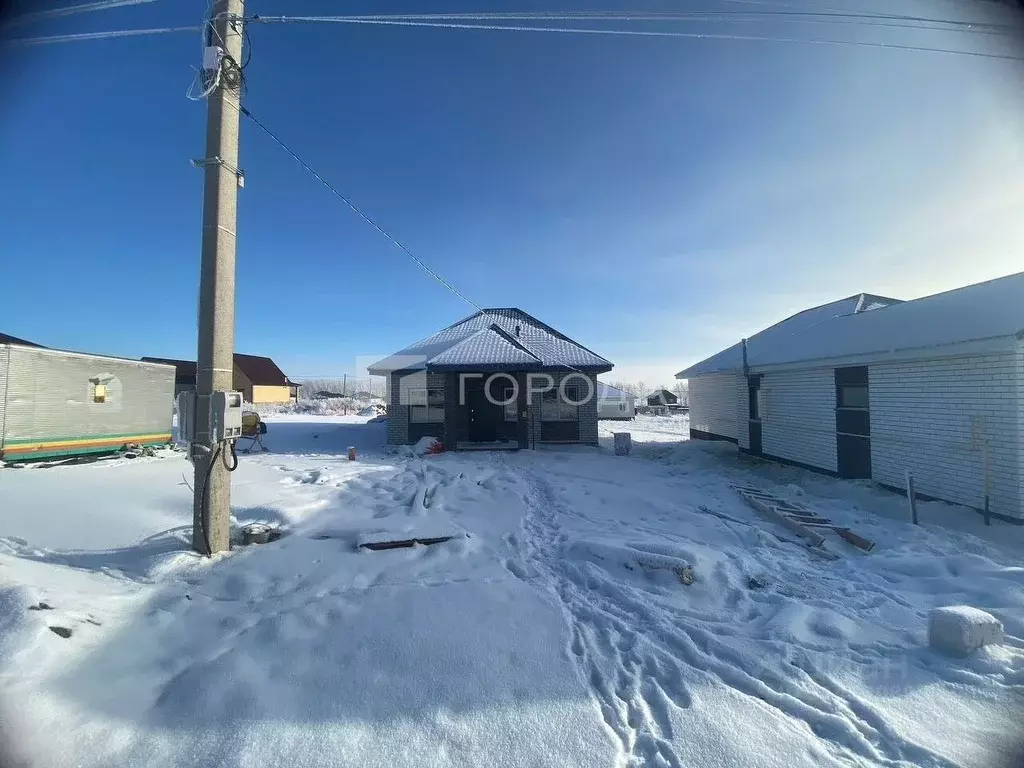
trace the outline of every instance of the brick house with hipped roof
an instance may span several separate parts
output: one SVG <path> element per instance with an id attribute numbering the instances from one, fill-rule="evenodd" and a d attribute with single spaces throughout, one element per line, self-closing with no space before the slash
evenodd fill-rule
<path id="1" fill-rule="evenodd" d="M 391 445 L 411 444 L 428 435 L 442 440 L 447 450 L 482 448 L 528 448 L 540 443 L 598 444 L 597 375 L 612 370 L 612 363 L 518 308 L 484 309 L 370 366 L 368 373 L 387 377 L 387 442 Z"/>
<path id="2" fill-rule="evenodd" d="M 233 388 L 243 393 L 244 401 L 255 404 L 286 403 L 297 399 L 299 384 L 291 381 L 271 358 L 267 357 L 235 353 L 233 357 Z M 143 357 L 142 361 L 161 363 L 176 366 L 175 395 L 182 391 L 193 391 L 196 386 L 196 362 L 191 361 L 151 357 Z"/>

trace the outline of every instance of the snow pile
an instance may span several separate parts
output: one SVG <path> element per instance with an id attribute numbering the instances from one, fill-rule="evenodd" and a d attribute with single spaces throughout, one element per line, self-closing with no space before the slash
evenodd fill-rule
<path id="1" fill-rule="evenodd" d="M 638 435 L 651 426 L 640 421 L 633 456 L 613 456 L 609 433 L 598 448 L 394 457 L 383 453 L 384 427 L 362 417 L 279 415 L 270 418 L 269 453 L 241 456 L 232 495 L 236 522 L 267 522 L 285 531 L 279 540 L 206 561 L 188 552 L 191 494 L 186 459 L 0 472 L 0 555 L 0 705 L 6 735 L 39 766 L 294 765 L 440 766 L 714 766 L 1008 765 L 1014 753 L 1024 666 L 1024 576 L 1018 564 L 1024 530 L 984 524 L 964 510 L 932 502 L 918 504 L 922 526 L 910 525 L 900 496 L 787 467 L 745 463 L 730 446 Z M 836 560 L 817 559 L 755 513 L 729 488 L 733 483 L 757 485 L 800 502 L 878 543 L 869 555 L 835 542 Z M 928 648 L 925 628 L 931 609 L 953 603 L 976 605 L 1003 623 L 1006 641 L 953 660 Z M 367 552 L 360 543 L 449 537 L 443 544 Z M 359 461 L 346 460 L 348 445 L 358 446 Z"/>
<path id="2" fill-rule="evenodd" d="M 407 458 L 424 456 L 428 454 L 436 453 L 442 445 L 441 441 L 434 437 L 428 436 L 424 436 L 411 446 L 400 446 L 398 453 Z"/>

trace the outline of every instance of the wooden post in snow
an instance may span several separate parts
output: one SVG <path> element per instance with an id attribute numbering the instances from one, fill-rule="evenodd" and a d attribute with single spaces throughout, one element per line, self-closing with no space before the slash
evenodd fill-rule
<path id="1" fill-rule="evenodd" d="M 910 471 L 906 470 L 906 479 L 907 495 L 910 506 L 913 525 L 919 525 L 918 518 L 913 477 Z"/>

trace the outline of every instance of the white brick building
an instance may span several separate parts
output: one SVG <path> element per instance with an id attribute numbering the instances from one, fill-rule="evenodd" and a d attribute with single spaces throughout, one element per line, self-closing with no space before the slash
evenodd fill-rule
<path id="1" fill-rule="evenodd" d="M 849 478 L 869 478 L 894 489 L 903 489 L 907 472 L 912 472 L 919 494 L 970 506 L 1013 521 L 1024 518 L 1024 279 L 1023 273 L 907 302 L 863 294 L 801 312 L 679 373 L 676 378 L 689 380 L 691 438 L 735 441 L 741 451 Z"/>
<path id="2" fill-rule="evenodd" d="M 391 445 L 412 444 L 424 437 L 440 438 L 447 450 L 480 448 L 501 449 L 529 448 L 544 443 L 574 443 L 598 445 L 598 374 L 610 371 L 613 364 L 517 308 L 485 309 L 369 367 L 370 374 L 387 376 L 387 442 Z"/>

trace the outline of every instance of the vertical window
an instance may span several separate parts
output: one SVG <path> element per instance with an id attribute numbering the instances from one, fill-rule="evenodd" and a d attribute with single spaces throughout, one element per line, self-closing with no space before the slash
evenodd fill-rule
<path id="1" fill-rule="evenodd" d="M 435 423 L 444 422 L 444 388 L 434 388 L 424 389 L 409 389 L 409 418 L 411 423 Z"/>
<path id="2" fill-rule="evenodd" d="M 761 394 L 760 389 L 761 379 L 761 375 L 750 375 L 748 378 L 748 418 L 751 420 L 759 420 L 761 417 Z"/>
<path id="3" fill-rule="evenodd" d="M 514 397 L 515 392 L 512 387 L 505 387 L 502 391 L 502 399 L 505 403 L 504 407 L 504 420 L 507 422 L 514 422 L 518 421 L 518 405 L 517 401 Z"/>
<path id="4" fill-rule="evenodd" d="M 97 384 L 94 385 L 93 392 L 93 403 L 106 403 L 107 389 L 106 384 Z"/>

